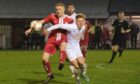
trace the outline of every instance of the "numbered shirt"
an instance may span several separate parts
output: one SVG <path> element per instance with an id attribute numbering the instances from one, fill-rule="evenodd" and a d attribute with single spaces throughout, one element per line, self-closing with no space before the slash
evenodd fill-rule
<path id="1" fill-rule="evenodd" d="M 69 24 L 73 22 L 73 20 L 66 15 L 62 16 L 64 17 L 59 17 L 54 13 L 53 13 L 49 15 L 43 19 L 45 22 L 46 23 L 50 22 L 51 23 L 54 25 L 57 24 L 67 24 L 65 23 Z M 66 36 L 66 33 L 67 31 L 63 29 L 56 29 L 54 30 L 50 33 L 50 34 L 48 38 L 48 41 L 50 38 L 50 41 L 53 41 L 53 38 L 55 38 L 59 40 L 57 36 L 61 35 L 60 36 L 60 40 L 61 38 L 61 36 Z"/>
<path id="2" fill-rule="evenodd" d="M 81 27 L 83 28 L 78 28 L 76 24 L 72 23 L 74 24 L 58 24 L 53 26 L 49 28 L 48 29 L 49 33 L 50 32 L 54 30 L 59 28 L 60 29 L 64 29 L 68 31 L 67 35 L 68 45 L 72 47 L 75 46 L 79 45 L 79 42 L 81 38 L 84 33 L 85 29 L 85 26 Z"/>

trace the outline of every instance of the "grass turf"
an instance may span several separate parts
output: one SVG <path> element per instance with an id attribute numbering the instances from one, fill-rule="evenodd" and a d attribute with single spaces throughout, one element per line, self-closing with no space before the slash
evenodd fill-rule
<path id="1" fill-rule="evenodd" d="M 111 55 L 111 51 L 109 50 L 89 50 L 88 53 L 87 60 L 88 68 L 88 72 L 87 72 L 91 80 L 89 84 L 140 84 L 140 51 L 138 50 L 126 50 L 121 58 L 120 59 L 117 55 L 116 57 L 113 64 L 107 64 L 107 63 L 109 60 Z M 46 78 L 46 74 L 42 66 L 41 56 L 42 52 L 43 51 L 0 51 L 0 84 L 42 84 L 42 83 Z M 51 57 L 51 63 L 53 74 L 54 72 L 55 79 L 50 82 L 49 84 L 75 84 L 75 80 L 72 78 L 71 77 L 71 73 L 68 67 L 68 63 L 65 63 L 65 68 L 61 71 L 58 70 L 58 51 L 56 55 Z M 81 84 L 87 84 L 82 80 L 83 83 Z"/>

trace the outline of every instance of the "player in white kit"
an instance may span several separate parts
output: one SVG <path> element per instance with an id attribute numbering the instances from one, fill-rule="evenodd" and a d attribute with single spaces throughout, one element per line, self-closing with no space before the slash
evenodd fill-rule
<path id="1" fill-rule="evenodd" d="M 66 13 L 68 17 L 73 19 L 73 23 L 77 22 L 76 21 L 76 17 L 77 13 L 75 13 L 75 8 L 74 4 L 70 3 L 69 2 L 66 6 L 66 11 L 67 9 Z M 69 67 L 72 73 L 72 76 L 70 77 L 74 78 L 75 74 L 74 76 L 74 67 L 70 62 Z"/>
<path id="2" fill-rule="evenodd" d="M 78 14 L 76 17 L 76 23 L 70 24 L 59 24 L 52 26 L 49 28 L 48 28 L 46 32 L 51 32 L 51 31 L 59 28 L 64 29 L 68 31 L 67 36 L 68 41 L 67 44 L 66 49 L 66 53 L 70 62 L 73 64 L 74 68 L 74 72 L 76 80 L 76 82 L 77 84 L 81 84 L 79 74 L 80 76 L 80 72 L 81 70 L 81 75 L 88 83 L 89 81 L 89 79 L 87 75 L 86 74 L 86 68 L 84 59 L 81 51 L 79 42 L 82 36 L 82 33 L 83 35 L 86 27 L 85 26 L 85 16 L 82 14 Z"/>

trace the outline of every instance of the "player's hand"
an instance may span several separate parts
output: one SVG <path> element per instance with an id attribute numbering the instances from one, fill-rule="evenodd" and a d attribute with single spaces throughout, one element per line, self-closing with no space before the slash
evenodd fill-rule
<path id="1" fill-rule="evenodd" d="M 32 31 L 31 27 L 30 29 L 29 29 L 25 31 L 25 35 L 28 36 Z"/>
<path id="2" fill-rule="evenodd" d="M 122 28 L 124 27 L 121 28 L 121 33 L 124 34 L 125 32 L 126 31 Z"/>

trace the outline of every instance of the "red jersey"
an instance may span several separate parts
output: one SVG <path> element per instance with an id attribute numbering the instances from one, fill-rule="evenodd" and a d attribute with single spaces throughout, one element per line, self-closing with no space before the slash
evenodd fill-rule
<path id="1" fill-rule="evenodd" d="M 59 24 L 72 23 L 73 21 L 73 20 L 69 18 L 65 15 L 63 17 L 59 17 L 55 14 L 53 13 L 49 15 L 43 19 L 46 23 L 49 22 L 50 22 L 55 25 L 55 24 Z M 53 42 L 55 40 L 59 40 L 64 37 L 66 37 L 66 35 L 67 31 L 63 29 L 55 29 L 57 30 L 53 30 L 50 34 L 48 38 L 49 43 L 50 42 Z"/>
<path id="2" fill-rule="evenodd" d="M 90 25 L 87 21 L 86 23 L 86 26 L 87 28 L 84 34 L 84 39 L 83 37 L 80 41 L 80 45 L 86 45 L 87 46 L 88 45 L 89 37 Z"/>

